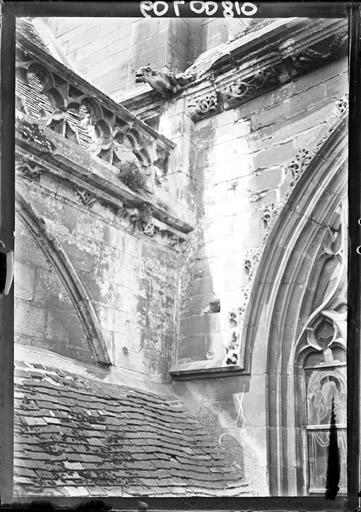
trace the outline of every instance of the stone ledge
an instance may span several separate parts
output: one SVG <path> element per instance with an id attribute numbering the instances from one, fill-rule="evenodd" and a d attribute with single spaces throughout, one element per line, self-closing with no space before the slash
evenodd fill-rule
<path id="1" fill-rule="evenodd" d="M 145 204 L 150 205 L 153 209 L 153 216 L 166 224 L 183 233 L 189 233 L 193 228 L 172 213 L 170 207 L 151 194 L 141 191 L 134 191 L 121 182 L 117 175 L 117 169 L 79 147 L 75 147 L 71 142 L 47 128 L 41 127 L 44 139 L 51 145 L 51 149 L 44 149 L 36 138 L 25 137 L 18 131 L 16 142 L 20 155 L 25 156 L 23 152 L 36 163 L 46 166 L 46 170 L 78 186 L 82 186 L 87 191 L 119 207 L 120 200 L 133 206 L 137 206 Z M 32 119 L 27 122 L 35 124 Z"/>
<path id="2" fill-rule="evenodd" d="M 218 365 L 214 366 L 205 366 L 203 360 L 195 363 L 191 363 L 184 365 L 174 366 L 170 368 L 169 373 L 174 380 L 194 380 L 215 378 L 222 377 L 231 377 L 247 373 L 243 367 L 237 365 L 227 366 L 222 366 Z"/>

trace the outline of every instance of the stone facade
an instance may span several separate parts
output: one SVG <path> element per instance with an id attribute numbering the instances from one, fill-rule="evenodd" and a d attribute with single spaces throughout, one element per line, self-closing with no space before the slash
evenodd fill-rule
<path id="1" fill-rule="evenodd" d="M 331 393 L 336 399 L 342 464 L 344 460 L 345 340 L 345 235 L 347 78 L 346 25 L 342 20 L 273 19 L 250 23 L 226 20 L 132 20 L 94 20 L 85 33 L 79 20 L 62 23 L 54 18 L 47 21 L 62 63 L 24 36 L 24 29 L 19 28 L 17 153 L 16 340 L 25 350 L 29 345 L 41 353 L 56 353 L 75 368 L 101 366 L 104 381 L 125 385 L 131 382 L 158 391 L 175 393 L 224 451 L 231 467 L 240 467 L 248 484 L 259 495 L 322 494 L 325 483 L 325 429 L 329 418 Z M 86 67 L 90 51 L 98 54 L 103 67 Z M 105 35 L 90 43 L 91 32 L 103 26 Z M 342 469 L 340 490 L 345 491 L 345 475 Z M 334 381 L 332 391 L 321 383 Z"/>

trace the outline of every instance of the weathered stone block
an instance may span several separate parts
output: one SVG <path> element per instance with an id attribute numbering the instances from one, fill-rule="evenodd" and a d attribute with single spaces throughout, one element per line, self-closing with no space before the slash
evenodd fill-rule
<path id="1" fill-rule="evenodd" d="M 180 340 L 178 351 L 178 362 L 181 363 L 182 361 L 193 360 L 204 360 L 207 349 L 207 336 L 195 335 L 193 336 L 185 337 Z"/>
<path id="2" fill-rule="evenodd" d="M 15 301 L 15 333 L 22 333 L 37 338 L 41 342 L 44 335 L 46 311 L 44 307 L 39 306 L 22 302 L 24 301 Z"/>
<path id="3" fill-rule="evenodd" d="M 16 298 L 22 299 L 26 301 L 32 301 L 34 297 L 35 278 L 36 274 L 36 268 L 30 264 L 25 264 L 15 260 L 14 273 L 14 294 Z"/>
<path id="4" fill-rule="evenodd" d="M 270 169 L 270 168 L 281 164 L 290 160 L 294 157 L 295 153 L 295 149 L 294 144 L 292 140 L 278 145 L 273 145 L 264 150 L 259 152 L 254 156 L 253 161 L 253 165 L 255 170 L 260 169 Z"/>

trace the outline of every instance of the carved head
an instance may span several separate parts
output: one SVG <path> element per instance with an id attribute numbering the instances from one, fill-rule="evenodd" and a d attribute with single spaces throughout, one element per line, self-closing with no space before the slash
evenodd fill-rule
<path id="1" fill-rule="evenodd" d="M 135 73 L 135 82 L 138 83 L 142 83 L 147 82 L 148 79 L 155 75 L 155 73 L 152 69 L 149 63 L 148 65 L 140 67 Z"/>

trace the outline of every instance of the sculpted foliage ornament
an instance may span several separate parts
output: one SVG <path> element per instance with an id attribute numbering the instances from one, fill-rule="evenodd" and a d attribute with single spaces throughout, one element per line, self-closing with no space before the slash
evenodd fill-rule
<path id="1" fill-rule="evenodd" d="M 269 68 L 259 70 L 250 77 L 243 79 L 238 79 L 220 92 L 223 100 L 231 105 L 233 101 L 239 103 L 244 101 L 267 88 L 277 84 L 278 82 L 279 71 L 278 67 L 271 67 Z"/>
<path id="2" fill-rule="evenodd" d="M 291 180 L 290 184 L 292 188 L 299 179 L 309 164 L 312 159 L 312 155 L 310 151 L 306 149 L 301 149 L 296 155 L 294 159 L 286 166 L 286 172 L 291 175 Z"/>
<path id="3" fill-rule="evenodd" d="M 336 106 L 338 112 L 341 116 L 347 113 L 348 113 L 349 103 L 349 96 L 350 95 L 346 94 L 338 100 Z"/>
<path id="4" fill-rule="evenodd" d="M 39 181 L 42 173 L 47 170 L 46 169 L 33 160 L 27 157 L 21 157 L 16 164 L 16 171 L 22 174 L 23 177 L 31 181 Z"/>
<path id="5" fill-rule="evenodd" d="M 242 288 L 241 295 L 240 306 L 236 309 L 229 312 L 229 324 L 230 328 L 229 341 L 225 349 L 225 357 L 224 364 L 228 366 L 229 365 L 235 365 L 239 363 L 239 359 L 241 332 L 240 328 L 249 298 L 250 291 L 248 287 L 246 288 Z"/>
<path id="6" fill-rule="evenodd" d="M 218 97 L 216 93 L 212 93 L 197 99 L 192 103 L 189 104 L 189 107 L 191 114 L 192 119 L 196 121 L 199 120 L 203 117 L 205 117 L 209 114 L 218 112 L 220 108 L 220 105 Z"/>
<path id="7" fill-rule="evenodd" d="M 77 198 L 81 204 L 85 206 L 90 207 L 97 201 L 97 198 L 92 194 L 85 190 L 78 188 L 75 191 Z"/>
<path id="8" fill-rule="evenodd" d="M 194 110 L 193 115 L 195 121 L 217 113 L 223 110 L 231 109 L 263 93 L 288 82 L 294 78 L 310 71 L 340 56 L 345 55 L 347 38 L 343 31 L 332 35 L 328 34 L 318 42 L 310 38 L 310 45 L 304 48 L 305 42 L 291 39 L 286 39 L 285 43 L 275 44 L 270 51 L 270 59 L 257 62 L 255 57 L 248 67 L 238 64 L 243 60 L 237 61 L 235 50 L 231 45 L 227 53 L 227 45 L 222 53 L 216 56 L 215 61 L 222 59 L 227 60 L 228 67 L 237 78 L 230 83 L 221 73 L 212 68 L 212 63 L 206 68 L 209 75 L 217 75 L 217 85 L 215 79 L 211 80 L 214 93 L 208 85 L 203 96 L 193 100 L 192 106 Z M 246 31 L 256 30 L 267 25 L 269 21 L 261 22 L 253 20 L 247 29 L 240 28 L 240 36 Z"/>
<path id="9" fill-rule="evenodd" d="M 266 228 L 267 231 L 271 226 L 272 225 L 274 220 L 277 216 L 278 212 L 278 208 L 274 203 L 271 203 L 264 205 L 262 209 L 262 217 L 261 217 L 265 228 Z"/>
<path id="10" fill-rule="evenodd" d="M 247 249 L 246 255 L 244 259 L 244 269 L 250 281 L 253 278 L 259 262 L 261 253 L 261 249 L 259 248 L 249 248 L 251 249 Z"/>
<path id="11" fill-rule="evenodd" d="M 334 119 L 335 114 L 329 119 L 332 124 L 326 132 L 320 139 L 315 146 L 309 149 L 303 148 L 299 150 L 294 159 L 285 166 L 285 173 L 291 175 L 290 187 L 293 188 L 305 171 L 314 157 L 331 135 L 339 121 L 339 117 L 343 118 L 348 112 L 348 94 L 346 94 L 337 101 L 335 106 L 337 112 L 336 123 Z M 287 199 L 291 191 L 288 191 L 285 198 Z"/>

